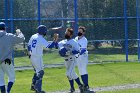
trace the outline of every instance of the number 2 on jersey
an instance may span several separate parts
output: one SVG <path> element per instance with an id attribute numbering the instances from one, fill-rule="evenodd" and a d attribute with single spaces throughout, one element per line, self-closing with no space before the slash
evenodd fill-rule
<path id="1" fill-rule="evenodd" d="M 37 43 L 37 40 L 33 40 L 32 43 L 32 47 L 35 48 Z"/>

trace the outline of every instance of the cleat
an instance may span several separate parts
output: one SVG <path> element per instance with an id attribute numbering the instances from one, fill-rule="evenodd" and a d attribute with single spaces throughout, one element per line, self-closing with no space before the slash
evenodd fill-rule
<path id="1" fill-rule="evenodd" d="M 84 91 L 85 91 L 89 90 L 89 86 L 84 86 Z"/>
<path id="2" fill-rule="evenodd" d="M 32 83 L 31 88 L 31 90 L 34 91 L 36 91 L 34 85 Z"/>
<path id="3" fill-rule="evenodd" d="M 82 92 L 84 93 L 96 93 L 94 91 L 88 90 L 86 91 Z"/>
<path id="4" fill-rule="evenodd" d="M 69 92 L 67 93 L 74 93 L 75 91 L 75 89 L 74 88 L 70 88 Z"/>
<path id="5" fill-rule="evenodd" d="M 83 85 L 79 85 L 79 87 L 80 93 L 84 93 L 84 86 Z"/>
<path id="6" fill-rule="evenodd" d="M 45 91 L 39 91 L 41 92 L 37 91 L 35 92 L 38 93 L 45 93 Z"/>
<path id="7" fill-rule="evenodd" d="M 82 93 L 95 93 L 95 92 L 90 90 L 89 87 L 90 86 L 84 86 L 84 92 Z"/>

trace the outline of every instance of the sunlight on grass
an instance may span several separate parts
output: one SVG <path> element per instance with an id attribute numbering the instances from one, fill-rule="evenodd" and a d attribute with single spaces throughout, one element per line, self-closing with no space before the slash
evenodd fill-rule
<path id="1" fill-rule="evenodd" d="M 90 65 L 88 66 L 89 80 L 89 84 L 91 88 L 101 87 L 110 86 L 118 85 L 133 84 L 137 83 L 140 84 L 140 68 L 139 70 L 140 64 L 138 63 L 134 63 L 136 62 L 130 63 L 122 62 L 124 63 L 114 63 L 106 64 Z M 68 90 L 69 88 L 69 84 L 67 79 L 65 75 L 65 67 L 60 67 L 62 68 L 46 68 L 45 70 L 45 74 L 43 80 L 43 89 L 49 92 L 49 91 L 53 91 Z M 30 86 L 32 77 L 34 72 L 31 70 L 27 70 L 23 71 L 16 71 L 16 81 L 11 93 L 32 93 L 30 90 Z M 77 84 L 75 84 L 76 88 L 77 89 L 78 89 Z M 115 93 L 124 93 L 122 92 L 114 92 Z M 76 71 L 78 74 L 78 71 L 76 67 Z M 109 92 L 105 92 L 105 93 L 109 93 Z M 110 92 L 110 93 L 114 93 L 112 92 Z M 129 93 L 128 91 L 127 93 Z"/>

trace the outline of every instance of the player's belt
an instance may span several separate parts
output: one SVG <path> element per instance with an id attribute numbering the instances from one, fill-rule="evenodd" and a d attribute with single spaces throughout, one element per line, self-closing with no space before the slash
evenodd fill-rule
<path id="1" fill-rule="evenodd" d="M 68 59 L 65 59 L 65 61 L 68 61 Z"/>

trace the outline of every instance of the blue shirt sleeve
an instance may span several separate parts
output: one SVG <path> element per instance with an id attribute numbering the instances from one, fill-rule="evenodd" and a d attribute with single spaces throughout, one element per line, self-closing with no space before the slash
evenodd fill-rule
<path id="1" fill-rule="evenodd" d="M 55 42 L 55 48 L 58 49 L 58 42 Z"/>
<path id="2" fill-rule="evenodd" d="M 50 48 L 54 48 L 54 46 L 57 50 L 58 48 L 58 42 L 53 42 L 47 47 Z"/>
<path id="3" fill-rule="evenodd" d="M 79 53 L 79 51 L 73 50 L 72 52 L 74 55 Z"/>
<path id="4" fill-rule="evenodd" d="M 31 51 L 31 45 L 28 45 L 28 51 Z"/>
<path id="5" fill-rule="evenodd" d="M 55 44 L 55 42 L 53 42 L 47 47 L 50 48 L 54 48 Z"/>
<path id="6" fill-rule="evenodd" d="M 87 49 L 83 48 L 80 53 L 81 56 L 83 54 L 87 51 L 85 50 Z"/>

